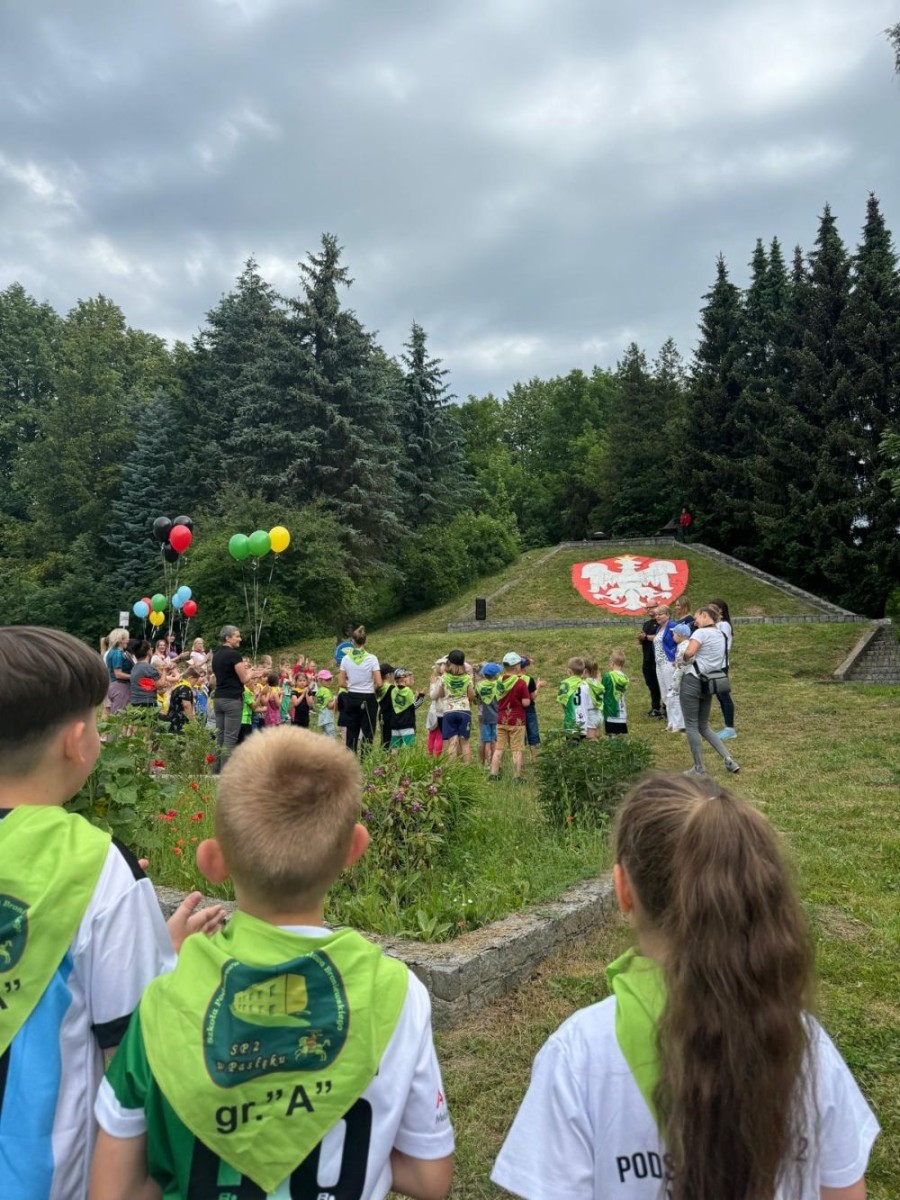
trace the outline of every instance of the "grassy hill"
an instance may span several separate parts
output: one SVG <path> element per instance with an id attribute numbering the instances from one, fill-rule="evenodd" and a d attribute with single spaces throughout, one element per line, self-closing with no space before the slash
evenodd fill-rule
<path id="1" fill-rule="evenodd" d="M 820 610 L 761 581 L 686 548 L 604 543 L 564 549 L 554 553 L 552 547 L 530 551 L 500 573 L 482 579 L 449 602 L 430 611 L 406 617 L 386 627 L 389 632 L 415 632 L 441 628 L 454 621 L 474 619 L 475 596 L 488 597 L 509 583 L 514 585 L 488 603 L 488 620 L 513 619 L 611 619 L 611 614 L 586 601 L 571 584 L 572 564 L 616 557 L 626 553 L 646 557 L 684 559 L 688 563 L 689 577 L 685 593 L 696 606 L 718 595 L 727 599 L 733 616 L 785 616 L 814 614 Z M 634 619 L 622 617 L 625 624 Z"/>

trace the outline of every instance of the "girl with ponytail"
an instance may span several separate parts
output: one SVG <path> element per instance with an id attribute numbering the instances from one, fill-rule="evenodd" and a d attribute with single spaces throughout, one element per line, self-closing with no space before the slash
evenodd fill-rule
<path id="1" fill-rule="evenodd" d="M 633 924 L 637 945 L 608 968 L 611 997 L 570 1017 L 537 1054 L 530 1087 L 496 1163 L 492 1178 L 509 1192 L 533 1200 L 865 1200 L 864 1170 L 879 1126 L 834 1045 L 808 1012 L 813 974 L 812 951 L 802 911 L 773 830 L 758 812 L 730 793 L 702 779 L 650 777 L 637 784 L 624 801 L 617 821 L 614 881 L 618 902 Z"/>

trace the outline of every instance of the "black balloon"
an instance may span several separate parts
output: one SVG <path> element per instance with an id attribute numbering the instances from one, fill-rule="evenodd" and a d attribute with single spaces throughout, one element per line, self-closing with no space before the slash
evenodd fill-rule
<path id="1" fill-rule="evenodd" d="M 159 542 L 164 544 L 168 542 L 170 532 L 173 527 L 173 522 L 166 517 L 162 516 L 154 520 L 153 525 L 153 532 L 154 536 Z"/>
<path id="2" fill-rule="evenodd" d="M 173 526 L 183 525 L 193 532 L 193 520 L 189 516 L 184 515 L 174 518 Z"/>
<path id="3" fill-rule="evenodd" d="M 174 549 L 170 544 L 166 544 L 163 548 L 163 555 L 166 561 L 173 563 L 177 561 L 179 557 L 179 552 Z"/>

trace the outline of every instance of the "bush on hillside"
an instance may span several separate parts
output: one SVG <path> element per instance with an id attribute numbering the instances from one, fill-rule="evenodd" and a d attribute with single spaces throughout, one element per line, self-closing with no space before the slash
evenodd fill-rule
<path id="1" fill-rule="evenodd" d="M 488 515 L 462 510 L 451 521 L 425 526 L 403 544 L 397 562 L 403 583 L 397 611 L 410 611 L 438 605 L 452 599 L 479 577 L 498 571 L 516 559 L 520 551 L 517 538 L 504 523 Z"/>
<path id="2" fill-rule="evenodd" d="M 562 731 L 549 734 L 542 747 L 537 766 L 540 806 L 548 823 L 556 829 L 564 829 L 574 824 L 595 827 L 608 823 L 626 788 L 653 763 L 652 749 L 648 741 L 630 736 L 616 737 L 599 737 L 595 740 L 580 739 Z"/>

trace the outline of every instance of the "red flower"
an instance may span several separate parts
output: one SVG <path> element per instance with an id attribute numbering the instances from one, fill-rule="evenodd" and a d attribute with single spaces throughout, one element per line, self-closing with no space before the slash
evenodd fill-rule
<path id="1" fill-rule="evenodd" d="M 203 819 L 204 813 L 200 812 L 191 815 L 190 820 L 195 822 Z"/>
<path id="2" fill-rule="evenodd" d="M 182 849 L 177 846 L 173 848 L 173 854 L 178 855 L 176 856 L 181 856 L 183 853 Z"/>
<path id="3" fill-rule="evenodd" d="M 217 760 L 215 755 L 206 755 L 206 761 L 209 765 L 213 763 Z"/>
<path id="4" fill-rule="evenodd" d="M 179 846 L 184 846 L 185 844 L 185 839 L 179 839 L 177 843 L 175 843 Z"/>
<path id="5" fill-rule="evenodd" d="M 191 781 L 189 785 L 194 791 L 199 791 L 199 785 L 196 781 Z"/>
<path id="6" fill-rule="evenodd" d="M 152 765 L 155 768 L 162 768 L 166 765 L 164 761 L 159 759 L 155 759 L 157 760 L 153 760 Z"/>
<path id="7" fill-rule="evenodd" d="M 176 809 L 171 809 L 167 811 L 166 815 L 169 820 L 175 819 L 177 817 L 178 813 Z"/>

